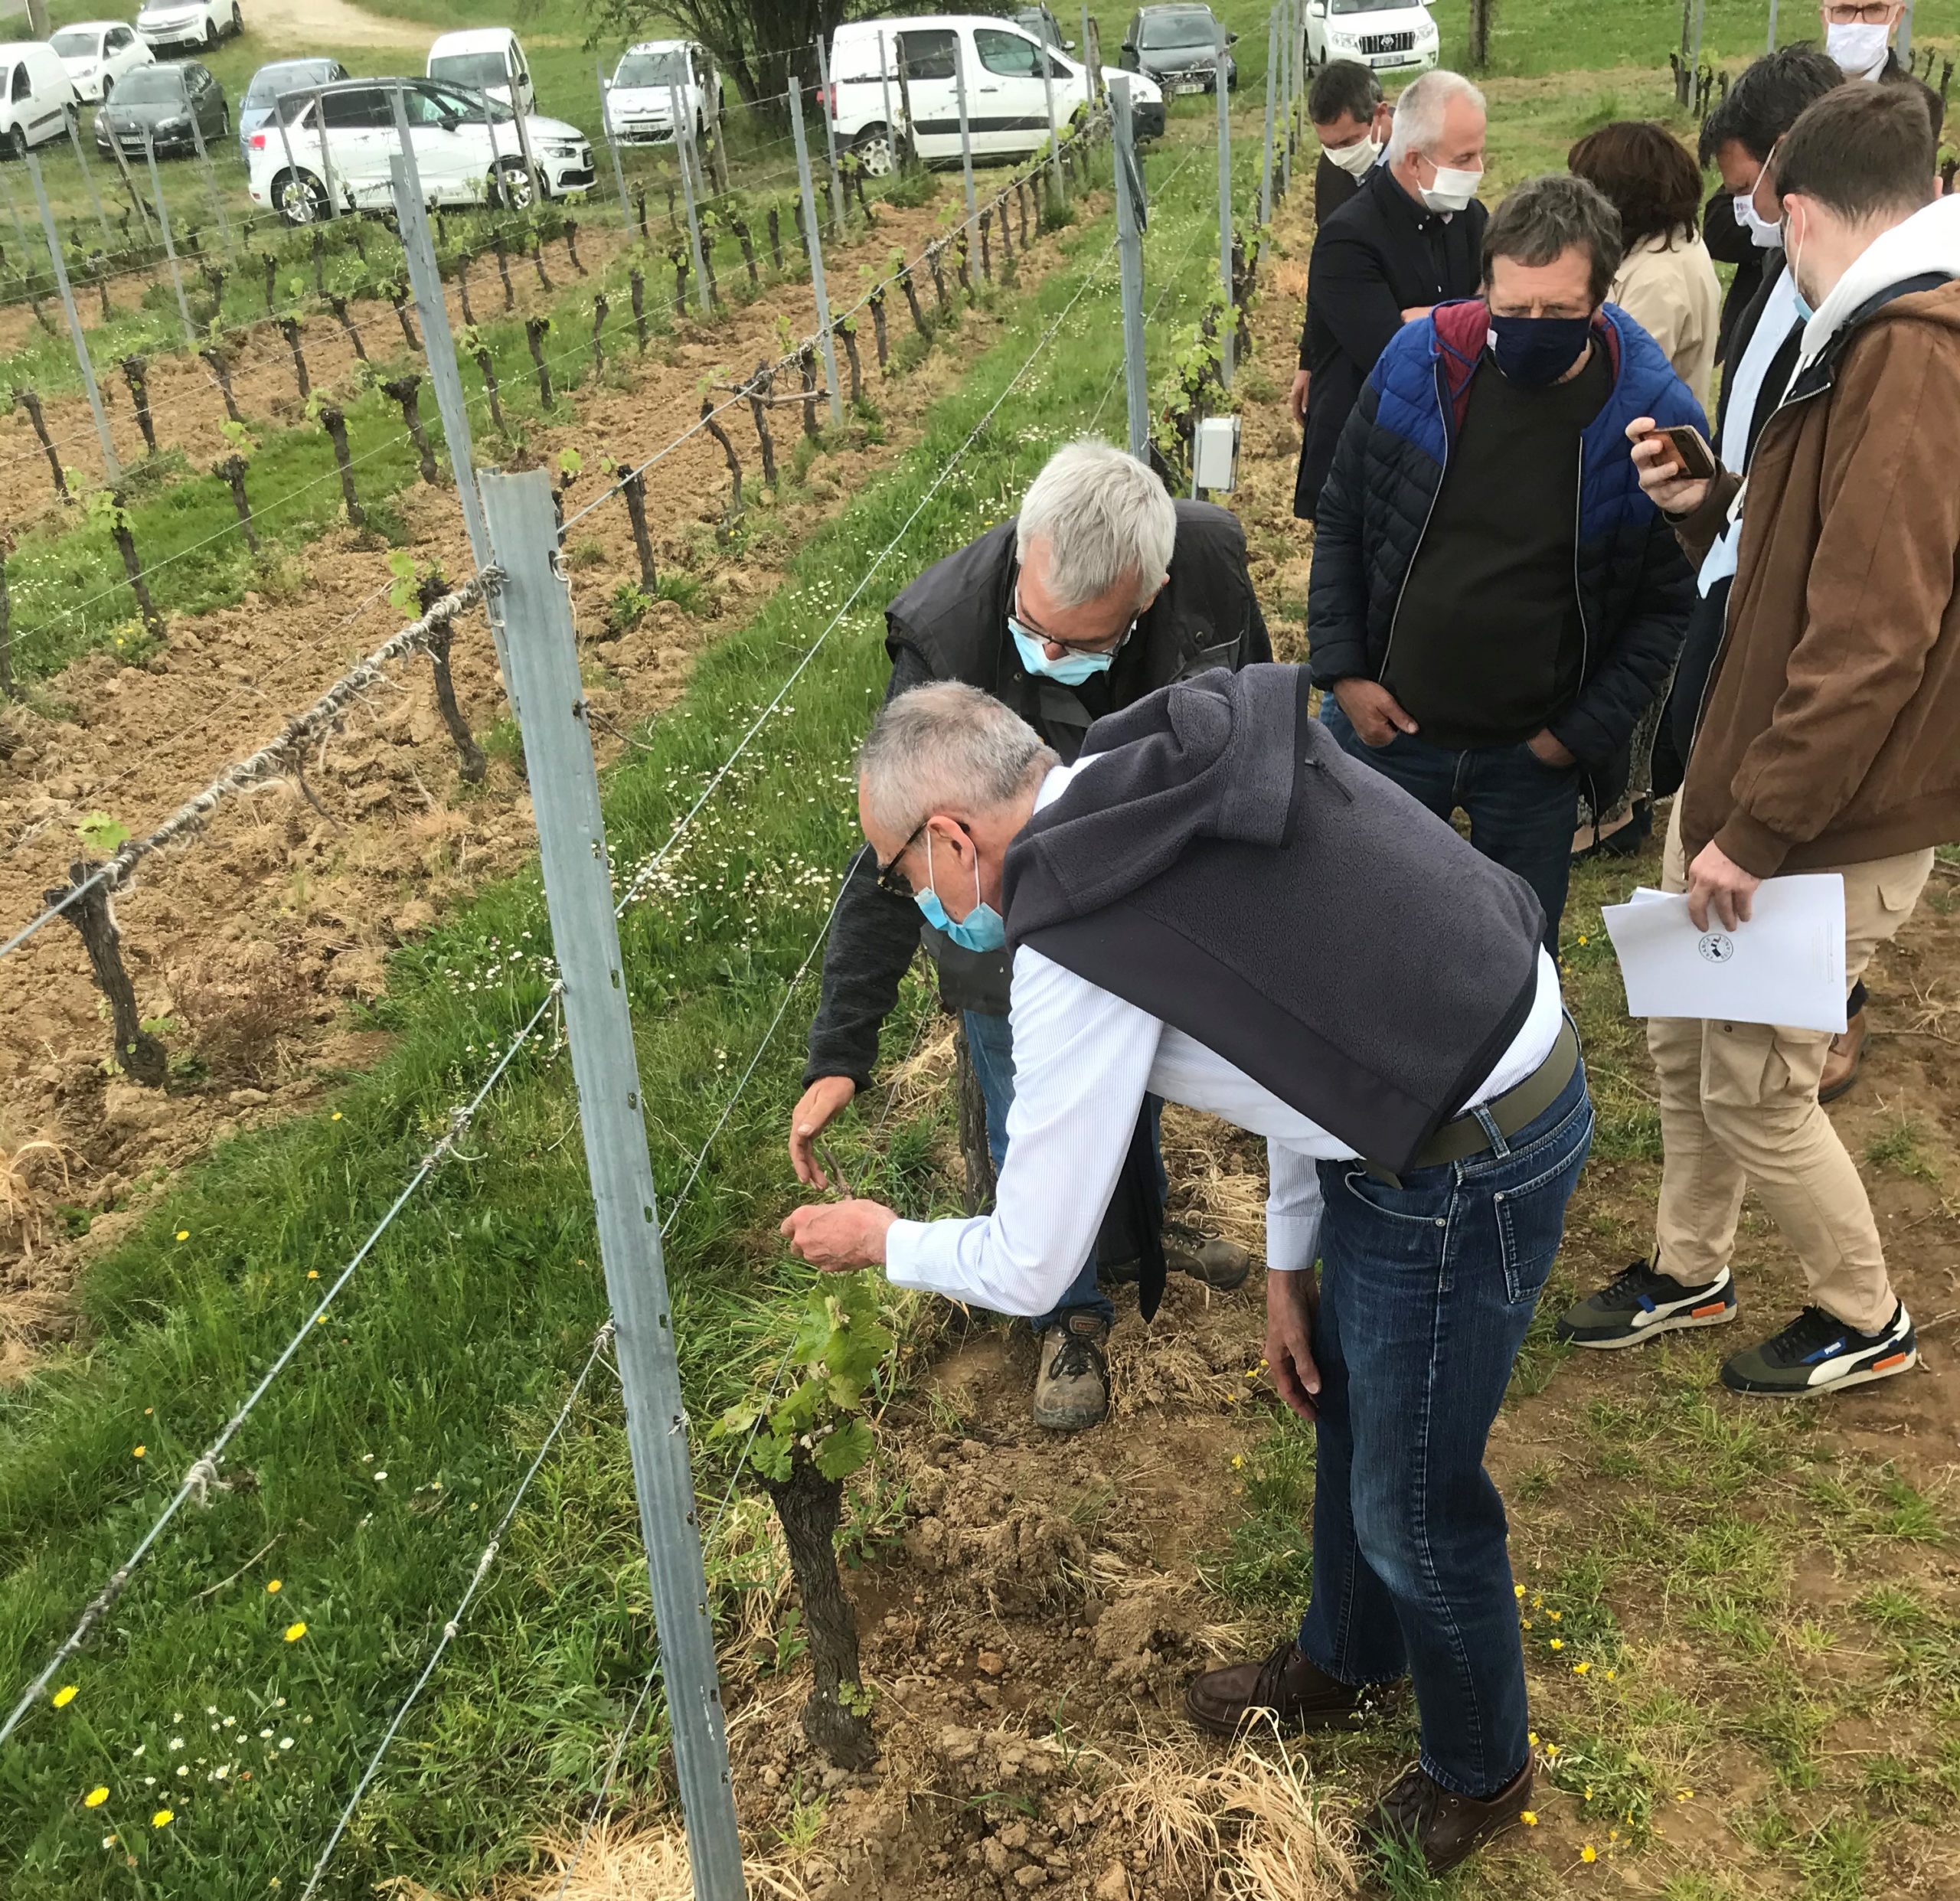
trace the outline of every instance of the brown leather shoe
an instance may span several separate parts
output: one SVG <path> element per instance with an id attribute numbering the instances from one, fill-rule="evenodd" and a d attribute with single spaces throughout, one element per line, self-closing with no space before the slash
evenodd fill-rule
<path id="1" fill-rule="evenodd" d="M 1184 1697 L 1187 1715 L 1197 1726 L 1217 1735 L 1232 1738 L 1247 1720 L 1269 1713 L 1283 1727 L 1302 1730 L 1347 1729 L 1354 1726 L 1364 1714 L 1365 1689 L 1343 1684 L 1328 1675 L 1299 1652 L 1290 1638 L 1263 1660 L 1250 1661 L 1206 1671 L 1190 1681 Z"/>
<path id="2" fill-rule="evenodd" d="M 1363 1828 L 1364 1834 L 1414 1845 L 1432 1874 L 1440 1874 L 1466 1859 L 1479 1847 L 1517 1822 L 1528 1806 L 1533 1782 L 1533 1765 L 1530 1759 L 1511 1782 L 1491 1797 L 1481 1800 L 1455 1795 L 1442 1788 L 1418 1765 L 1413 1765 L 1383 1794 Z"/>
<path id="3" fill-rule="evenodd" d="M 1230 1291 L 1242 1285 L 1248 1276 L 1252 1261 L 1250 1252 L 1239 1244 L 1220 1238 L 1207 1238 L 1191 1230 L 1173 1232 L 1168 1228 L 1163 1238 L 1166 1265 L 1170 1272 L 1184 1274 L 1217 1291 Z"/>
<path id="4" fill-rule="evenodd" d="M 1109 1324 L 1090 1311 L 1071 1310 L 1042 1335 L 1031 1414 L 1037 1426 L 1062 1433 L 1084 1430 L 1101 1422 L 1109 1410 L 1109 1378 L 1106 1348 Z"/>
<path id="5" fill-rule="evenodd" d="M 1820 1080 L 1818 1101 L 1826 1104 L 1844 1095 L 1857 1081 L 1870 1035 L 1866 1011 L 1863 1008 L 1849 1017 L 1846 1031 L 1833 1037 Z"/>

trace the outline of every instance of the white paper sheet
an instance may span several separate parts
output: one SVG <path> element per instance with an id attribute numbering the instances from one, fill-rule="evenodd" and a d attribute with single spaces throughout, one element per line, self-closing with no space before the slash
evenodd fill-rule
<path id="1" fill-rule="evenodd" d="M 1602 915 L 1621 965 L 1630 1014 L 1776 1024 L 1836 1033 L 1847 1027 L 1843 879 L 1838 873 L 1778 877 L 1765 881 L 1755 894 L 1753 919 L 1730 933 L 1711 915 L 1710 931 L 1697 932 L 1688 916 L 1686 897 L 1642 888 L 1625 904 L 1606 907 Z"/>

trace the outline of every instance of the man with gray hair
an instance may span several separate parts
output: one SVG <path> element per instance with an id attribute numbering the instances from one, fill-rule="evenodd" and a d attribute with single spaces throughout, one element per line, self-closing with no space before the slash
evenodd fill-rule
<path id="1" fill-rule="evenodd" d="M 1553 1259 L 1592 1127 L 1585 1075 L 1531 890 L 1342 750 L 1312 715 L 1305 670 L 1265 665 L 1177 684 L 1099 722 L 1072 768 L 997 701 L 962 684 L 925 686 L 889 701 L 860 758 L 859 815 L 883 879 L 959 923 L 1004 919 L 1019 1070 L 1006 1161 L 991 1215 L 919 1223 L 864 1199 L 798 1209 L 782 1227 L 799 1254 L 824 1270 L 879 1264 L 893 1282 L 1008 1312 L 1039 1313 L 1065 1289 L 1106 1206 L 1122 1197 L 1138 1107 L 1148 1091 L 1219 1115 L 1267 1140 L 1267 1363 L 1279 1396 L 1318 1430 L 1312 1596 L 1299 1628 L 1269 1655 L 1204 1672 L 1186 1690 L 1192 1721 L 1228 1738 L 1250 1720 L 1338 1732 L 1367 1720 L 1370 1690 L 1410 1677 L 1421 1719 L 1421 1758 L 1384 1792 L 1372 1821 L 1441 1871 L 1525 1812 L 1533 1776 L 1522 1652 L 1501 1501 L 1482 1463 L 1487 1436 Z M 1144 1312 L 1163 1275 L 1146 1247 Z"/>
<path id="2" fill-rule="evenodd" d="M 1312 251 L 1298 367 L 1305 383 L 1305 425 L 1294 505 L 1295 516 L 1312 521 L 1341 430 L 1377 358 L 1405 322 L 1426 315 L 1436 305 L 1475 294 L 1487 211 L 1475 198 L 1482 176 L 1487 116 L 1483 94 L 1462 76 L 1440 68 L 1417 78 L 1398 97 L 1383 162 L 1369 171 L 1356 194 L 1319 227 Z"/>
<path id="3" fill-rule="evenodd" d="M 1248 571 L 1244 534 L 1234 514 L 1214 505 L 1172 498 L 1148 467 L 1106 443 L 1084 439 L 1057 451 L 1031 485 L 1020 514 L 921 573 L 887 608 L 886 645 L 893 665 L 886 704 L 930 681 L 962 681 L 997 699 L 1065 760 L 1076 757 L 1092 721 L 1188 674 L 1271 659 L 1270 644 Z M 825 1127 L 868 1083 L 877 1062 L 879 1033 L 921 938 L 936 965 L 942 1004 L 962 1017 L 969 1056 L 985 1102 L 989 1147 L 997 1169 L 1004 1161 L 1017 1063 L 1008 1014 L 1009 972 L 996 920 L 954 917 L 881 880 L 866 854 L 848 867 L 825 951 L 822 998 L 809 1036 L 804 1093 L 793 1113 L 789 1147 L 799 1179 L 824 1184 L 815 1144 Z M 1049 1307 L 1032 1314 L 1040 1344 L 1033 1416 L 1050 1430 L 1075 1431 L 1099 1422 L 1108 1406 L 1104 1342 L 1114 1311 L 1098 1280 L 1135 1277 L 1145 1210 L 1161 1206 L 1154 1108 L 1140 1124 L 1122 1204 Z M 1169 1250 L 1172 1266 L 1217 1287 L 1244 1279 L 1250 1257 L 1236 1245 L 1192 1234 Z"/>

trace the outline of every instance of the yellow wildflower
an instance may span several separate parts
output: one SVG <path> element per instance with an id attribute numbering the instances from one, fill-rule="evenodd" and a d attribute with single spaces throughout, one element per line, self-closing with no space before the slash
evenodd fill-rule
<path id="1" fill-rule="evenodd" d="M 1561 1651 L 1563 1648 L 1563 1640 L 1555 1637 L 1550 1640 L 1550 1647 L 1553 1651 Z"/>
<path id="2" fill-rule="evenodd" d="M 304 1637 L 309 1628 L 304 1621 L 293 1622 L 286 1628 L 283 1634 L 284 1641 L 289 1643 L 296 1642 Z"/>
<path id="3" fill-rule="evenodd" d="M 1521 1819 L 1527 1827 L 1536 1827 L 1538 1824 L 1538 1818 L 1535 1811 L 1527 1810 L 1521 1812 Z"/>
<path id="4" fill-rule="evenodd" d="M 338 1111 L 332 1112 L 330 1120 L 333 1122 L 337 1122 L 342 1119 L 342 1112 Z"/>
<path id="5" fill-rule="evenodd" d="M 1232 1469 L 1237 1471 L 1243 1468 L 1244 1461 L 1242 1455 L 1234 1455 L 1231 1461 Z"/>
<path id="6" fill-rule="evenodd" d="M 1528 1740 L 1530 1746 L 1535 1749 L 1540 1746 L 1540 1739 L 1537 1732 L 1533 1731 L 1529 1733 Z"/>
<path id="7" fill-rule="evenodd" d="M 152 1826 L 155 1828 L 160 1829 L 170 1824 L 175 1820 L 174 1811 L 167 1807 L 156 1810 L 151 1818 Z"/>
<path id="8" fill-rule="evenodd" d="M 1579 1857 L 1583 1863 L 1591 1863 L 1597 1860 L 1597 1851 L 1592 1844 L 1587 1844 L 1582 1847 Z"/>
<path id="9" fill-rule="evenodd" d="M 283 1587 L 283 1580 L 276 1578 L 268 1580 L 265 1588 L 268 1594 L 276 1594 Z"/>
<path id="10" fill-rule="evenodd" d="M 1514 1586 L 1514 1597 L 1521 1601 L 1526 1595 L 1525 1587 L 1520 1583 Z"/>
<path id="11" fill-rule="evenodd" d="M 1562 1620 L 1562 1613 L 1556 1609 L 1547 1612 L 1549 1621 L 1557 1622 Z"/>
<path id="12" fill-rule="evenodd" d="M 1610 1683 L 1616 1681 L 1616 1670 L 1609 1667 L 1604 1673 L 1604 1680 Z"/>
<path id="13" fill-rule="evenodd" d="M 140 1444 L 132 1449 L 132 1457 L 139 1460 L 146 1456 L 147 1445 Z"/>
<path id="14" fill-rule="evenodd" d="M 91 1809 L 101 1806 L 107 1800 L 109 1792 L 106 1785 L 98 1785 L 89 1792 L 83 1798 L 84 1805 Z"/>
<path id="15" fill-rule="evenodd" d="M 64 1707 L 74 1700 L 78 1693 L 78 1687 L 72 1684 L 60 1687 L 51 1697 L 52 1706 L 58 1709 Z"/>
<path id="16" fill-rule="evenodd" d="M 179 1243 L 188 1240 L 190 1237 L 189 1231 L 180 1230 L 176 1232 L 175 1238 Z"/>
<path id="17" fill-rule="evenodd" d="M 1590 1661 L 1583 1660 L 1573 1664 L 1573 1674 L 1583 1676 L 1589 1671 L 1591 1667 Z"/>

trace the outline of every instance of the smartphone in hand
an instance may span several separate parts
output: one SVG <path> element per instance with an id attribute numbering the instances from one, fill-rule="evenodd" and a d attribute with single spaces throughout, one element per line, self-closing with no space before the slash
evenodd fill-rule
<path id="1" fill-rule="evenodd" d="M 1698 430 L 1689 424 L 1661 428 L 1655 433 L 1665 446 L 1664 463 L 1680 480 L 1710 480 L 1719 475 L 1720 465 L 1712 448 Z"/>

